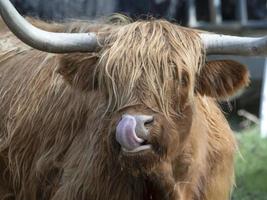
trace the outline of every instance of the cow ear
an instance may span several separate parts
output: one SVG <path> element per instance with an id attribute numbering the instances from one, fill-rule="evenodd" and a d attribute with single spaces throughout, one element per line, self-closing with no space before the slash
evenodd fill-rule
<path id="1" fill-rule="evenodd" d="M 95 70 L 98 59 L 99 58 L 95 55 L 97 54 L 91 54 L 76 53 L 72 54 L 67 54 L 59 56 L 59 65 L 57 69 L 57 72 L 63 76 L 63 77 L 71 86 L 76 87 L 82 90 L 92 90 L 96 88 L 97 86 L 97 81 L 95 77 Z"/>
<path id="2" fill-rule="evenodd" d="M 243 87 L 248 85 L 249 81 L 249 75 L 247 67 L 235 61 L 231 60 L 218 60 L 214 61 L 210 61 L 205 64 L 197 77 L 196 82 L 196 90 L 200 95 L 205 95 L 219 99 L 223 99 L 228 97 L 232 95 L 236 92 Z"/>

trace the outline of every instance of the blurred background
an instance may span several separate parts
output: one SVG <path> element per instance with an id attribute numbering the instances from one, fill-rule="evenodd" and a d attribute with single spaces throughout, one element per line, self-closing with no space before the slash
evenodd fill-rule
<path id="1" fill-rule="evenodd" d="M 114 13 L 121 13 L 136 19 L 144 19 L 152 17 L 157 18 L 163 18 L 181 25 L 226 34 L 230 34 L 244 36 L 258 36 L 267 35 L 267 0 L 45 0 L 11 0 L 21 14 L 38 18 L 48 21 L 64 21 L 70 19 L 95 19 L 110 15 Z M 240 151 L 237 156 L 236 163 L 236 187 L 233 193 L 232 200 L 267 200 L 267 139 L 267 114 L 263 113 L 267 110 L 267 80 L 267 69 L 266 58 L 253 58 L 234 56 L 218 56 L 209 57 L 208 59 L 224 59 L 229 58 L 240 61 L 248 66 L 251 74 L 251 83 L 249 87 L 243 90 L 237 95 L 226 102 L 221 103 L 222 108 L 236 134 L 239 143 Z"/>

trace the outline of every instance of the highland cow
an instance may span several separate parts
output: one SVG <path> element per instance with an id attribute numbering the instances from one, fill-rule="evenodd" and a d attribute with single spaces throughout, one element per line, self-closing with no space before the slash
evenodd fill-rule
<path id="1" fill-rule="evenodd" d="M 233 134 L 216 101 L 229 97 L 248 83 L 248 72 L 246 67 L 234 61 L 227 60 L 207 61 L 204 55 L 214 53 L 236 53 L 253 55 L 262 53 L 262 47 L 244 48 L 252 38 L 236 38 L 241 46 L 232 42 L 230 46 L 219 41 L 227 41 L 232 36 L 220 36 L 182 27 L 163 20 L 156 20 L 129 22 L 121 19 L 120 23 L 99 23 L 89 25 L 83 22 L 60 24 L 47 24 L 43 22 L 33 21 L 35 25 L 54 33 L 37 30 L 27 31 L 20 29 L 26 26 L 32 27 L 13 9 L 7 0 L 1 0 L 1 14 L 13 32 L 30 47 L 24 44 L 5 28 L 0 33 L 0 182 L 0 199 L 27 200 L 152 200 L 229 200 L 234 180 L 233 162 L 236 146 Z M 75 42 L 81 34 L 86 45 L 69 42 L 72 38 Z M 29 40 L 26 35 L 40 31 Z M 55 42 L 52 38 L 60 36 Z M 43 33 L 51 34 L 47 38 Z M 65 37 L 70 40 L 64 42 Z M 12 17 L 8 16 L 13 11 Z M 22 21 L 23 26 L 18 25 Z"/>

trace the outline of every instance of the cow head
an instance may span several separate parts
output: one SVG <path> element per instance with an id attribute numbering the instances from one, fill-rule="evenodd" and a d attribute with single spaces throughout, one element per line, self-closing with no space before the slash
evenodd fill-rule
<path id="1" fill-rule="evenodd" d="M 231 60 L 206 61 L 202 43 L 198 32 L 175 25 L 163 20 L 153 20 L 136 22 L 115 28 L 108 34 L 100 52 L 88 55 L 80 54 L 76 56 L 70 54 L 62 56 L 59 71 L 73 86 L 88 92 L 92 90 L 100 92 L 104 97 L 105 116 L 109 117 L 106 140 L 109 152 L 119 160 L 122 168 L 131 169 L 135 173 L 141 171 L 149 171 L 163 160 L 171 162 L 178 156 L 184 145 L 189 134 L 195 111 L 195 99 L 199 96 L 206 96 L 218 99 L 227 98 L 248 83 L 248 72 L 245 66 Z"/>

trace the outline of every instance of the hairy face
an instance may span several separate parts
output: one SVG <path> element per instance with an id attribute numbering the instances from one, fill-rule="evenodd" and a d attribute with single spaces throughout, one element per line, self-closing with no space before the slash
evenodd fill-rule
<path id="1" fill-rule="evenodd" d="M 200 41 L 196 32 L 189 34 L 187 29 L 183 29 L 164 21 L 153 21 L 149 22 L 138 22 L 123 26 L 113 32 L 106 40 L 106 47 L 101 51 L 101 55 L 95 73 L 97 84 L 100 90 L 105 92 L 107 101 L 107 112 L 112 114 L 112 118 L 109 129 L 109 146 L 113 153 L 118 156 L 123 167 L 131 168 L 135 171 L 148 170 L 155 166 L 161 159 L 172 160 L 179 154 L 180 145 L 185 138 L 190 129 L 192 118 L 192 107 L 191 103 L 194 95 L 194 87 L 195 75 L 199 70 L 202 58 Z M 190 55 L 197 55 L 192 59 Z"/>

